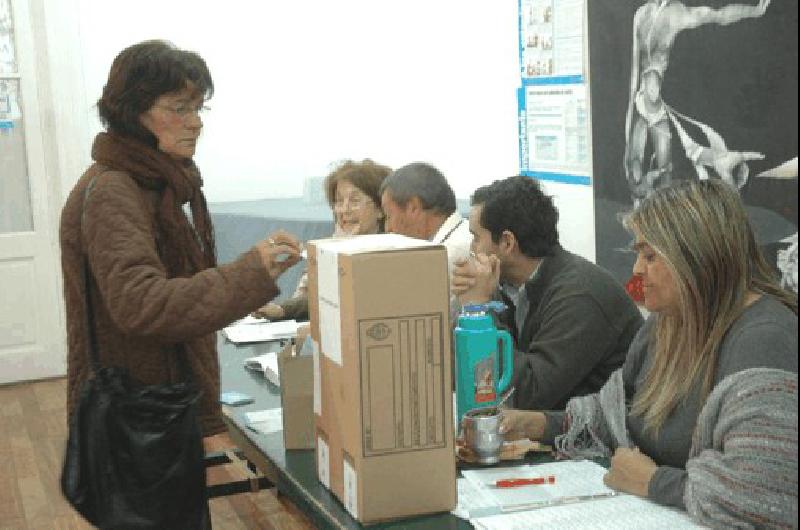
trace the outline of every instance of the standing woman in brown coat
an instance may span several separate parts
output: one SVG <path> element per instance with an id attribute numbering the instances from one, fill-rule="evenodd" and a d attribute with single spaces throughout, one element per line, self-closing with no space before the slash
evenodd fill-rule
<path id="1" fill-rule="evenodd" d="M 176 352 L 185 351 L 195 383 L 203 393 L 198 413 L 204 437 L 224 432 L 219 400 L 220 380 L 215 331 L 272 300 L 278 293 L 276 278 L 299 260 L 299 241 L 281 230 L 260 242 L 229 265 L 217 266 L 212 226 L 203 191 L 200 174 L 192 159 L 203 124 L 200 115 L 214 85 L 204 60 L 195 53 L 181 50 L 164 41 L 145 41 L 123 50 L 114 61 L 97 108 L 107 131 L 97 135 L 91 148 L 94 162 L 73 188 L 62 212 L 60 233 L 68 334 L 68 412 L 72 415 L 83 381 L 92 374 L 87 349 L 84 259 L 88 258 L 93 309 L 101 364 L 123 367 L 143 385 L 182 381 Z"/>

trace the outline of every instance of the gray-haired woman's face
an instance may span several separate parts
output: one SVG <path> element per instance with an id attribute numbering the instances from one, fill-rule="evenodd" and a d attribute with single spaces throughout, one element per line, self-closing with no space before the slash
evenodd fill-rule
<path id="1" fill-rule="evenodd" d="M 336 185 L 333 209 L 335 218 L 337 232 L 349 235 L 374 234 L 379 231 L 379 222 L 383 215 L 382 211 L 371 198 L 348 180 L 342 179 Z"/>

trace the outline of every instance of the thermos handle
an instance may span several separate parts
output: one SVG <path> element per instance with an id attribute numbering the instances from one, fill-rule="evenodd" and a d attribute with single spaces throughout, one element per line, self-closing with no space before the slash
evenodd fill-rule
<path id="1" fill-rule="evenodd" d="M 514 361 L 514 343 L 512 338 L 508 331 L 504 330 L 497 330 L 498 337 L 502 343 L 502 350 L 501 354 L 502 358 L 502 372 L 498 386 L 498 394 L 504 393 L 510 385 L 513 375 Z"/>

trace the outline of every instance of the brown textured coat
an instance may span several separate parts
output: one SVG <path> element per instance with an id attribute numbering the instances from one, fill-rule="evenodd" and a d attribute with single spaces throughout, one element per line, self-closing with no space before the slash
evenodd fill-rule
<path id="1" fill-rule="evenodd" d="M 257 250 L 251 249 L 232 263 L 204 270 L 188 277 L 169 278 L 158 248 L 157 210 L 161 201 L 161 191 L 141 187 L 131 175 L 95 164 L 80 179 L 68 198 L 62 213 L 60 234 L 68 335 L 68 410 L 70 414 L 77 401 L 81 386 L 90 373 L 87 345 L 85 294 L 83 277 L 84 253 L 88 256 L 93 276 L 92 292 L 101 363 L 127 368 L 133 377 L 146 384 L 180 381 L 181 377 L 175 357 L 177 343 L 184 343 L 195 382 L 203 392 L 200 409 L 201 423 L 205 436 L 224 431 L 218 399 L 220 386 L 215 331 L 256 309 L 277 295 L 279 289 L 267 273 Z M 82 218 L 85 188 L 96 175 L 95 184 L 85 202 L 85 214 Z"/>

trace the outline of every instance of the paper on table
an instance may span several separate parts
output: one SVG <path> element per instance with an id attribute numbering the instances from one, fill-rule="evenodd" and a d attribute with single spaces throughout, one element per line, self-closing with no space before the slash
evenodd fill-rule
<path id="1" fill-rule="evenodd" d="M 249 369 L 262 372 L 267 379 L 276 386 L 280 386 L 279 367 L 278 365 L 277 352 L 269 352 L 261 355 L 248 358 L 244 360 L 244 366 Z"/>
<path id="2" fill-rule="evenodd" d="M 641 530 L 655 530 L 694 529 L 705 528 L 698 525 L 684 512 L 656 504 L 648 500 L 631 495 L 621 495 L 577 503 L 471 519 L 470 521 L 476 530 L 520 530 L 534 528 L 563 528 L 573 530 L 615 530 L 621 528 L 635 528 Z"/>
<path id="3" fill-rule="evenodd" d="M 603 482 L 603 477 L 607 471 L 602 465 L 589 461 L 563 461 L 536 465 L 527 465 L 463 471 L 462 475 L 486 496 L 495 500 L 495 505 L 502 509 L 512 509 L 519 506 L 538 507 L 534 505 L 558 504 L 562 499 L 566 502 L 572 501 L 577 497 L 614 495 L 615 491 L 607 487 Z M 509 488 L 496 488 L 494 485 L 497 480 L 519 478 L 534 478 L 553 475 L 557 478 L 555 484 L 550 484 Z"/>
<path id="4" fill-rule="evenodd" d="M 601 479 L 608 470 L 591 461 L 563 461 L 553 463 L 463 471 L 464 482 L 458 485 L 458 504 L 454 514 L 463 518 L 468 518 L 476 529 L 491 530 L 512 530 L 544 527 L 551 528 L 589 529 L 634 528 L 650 529 L 699 528 L 685 512 L 662 506 L 638 497 L 617 493 L 605 486 Z M 556 476 L 556 484 L 502 488 L 494 487 L 496 480 L 511 478 L 530 478 L 550 475 Z"/>
<path id="5" fill-rule="evenodd" d="M 251 315 L 248 315 L 232 323 L 231 326 L 242 325 L 257 324 L 262 324 L 270 322 L 270 320 L 265 318 L 255 317 Z"/>
<path id="6" fill-rule="evenodd" d="M 451 513 L 463 519 L 469 519 L 471 512 L 481 511 L 492 508 L 497 508 L 497 504 L 495 499 L 487 496 L 482 490 L 476 486 L 466 478 L 458 478 L 456 482 L 457 488 L 457 506 Z"/>
<path id="7" fill-rule="evenodd" d="M 263 434 L 267 434 L 283 430 L 282 415 L 282 409 L 279 408 L 247 412 L 245 414 L 248 427 L 255 431 Z"/>
<path id="8" fill-rule="evenodd" d="M 252 322 L 257 319 L 249 320 L 246 318 L 241 321 L 237 322 L 223 330 L 228 339 L 232 342 L 237 343 L 242 343 L 263 342 L 290 338 L 295 336 L 297 332 L 297 328 L 303 324 L 293 320 L 271 322 L 264 320 L 261 322 Z"/>

